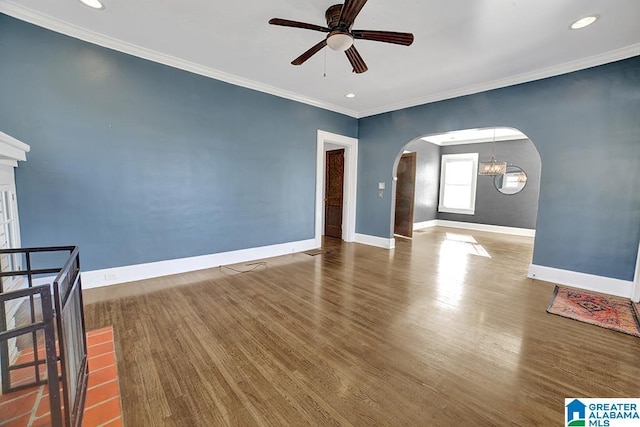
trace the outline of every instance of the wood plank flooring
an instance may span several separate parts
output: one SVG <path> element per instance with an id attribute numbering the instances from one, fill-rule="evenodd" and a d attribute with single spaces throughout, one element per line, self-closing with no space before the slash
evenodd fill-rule
<path id="1" fill-rule="evenodd" d="M 267 260 L 266 264 L 240 265 L 233 268 L 253 271 L 241 274 L 229 269 L 216 269 L 85 291 L 87 329 L 114 326 L 125 426 L 308 425 L 414 425 L 418 426 L 487 425 L 561 425 L 564 420 L 564 397 L 640 397 L 640 339 L 545 313 L 554 285 L 525 277 L 532 253 L 532 239 L 443 228 L 434 228 L 414 234 L 414 240 L 397 240 L 397 248 L 391 251 L 327 238 L 321 255 L 296 254 Z"/>

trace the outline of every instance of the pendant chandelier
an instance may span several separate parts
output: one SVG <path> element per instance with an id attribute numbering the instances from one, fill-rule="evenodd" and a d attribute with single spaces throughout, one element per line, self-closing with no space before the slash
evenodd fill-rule
<path id="1" fill-rule="evenodd" d="M 507 163 L 497 161 L 495 154 L 495 128 L 493 129 L 492 156 L 488 162 L 479 162 L 478 174 L 486 176 L 496 176 L 505 174 L 506 170 Z"/>

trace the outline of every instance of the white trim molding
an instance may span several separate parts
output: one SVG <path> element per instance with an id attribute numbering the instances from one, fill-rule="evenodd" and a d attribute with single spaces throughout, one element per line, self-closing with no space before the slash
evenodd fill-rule
<path id="1" fill-rule="evenodd" d="M 327 146 L 333 148 L 337 146 L 345 149 L 344 177 L 345 178 L 343 200 L 343 232 L 342 239 L 347 242 L 351 242 L 355 241 L 355 236 L 357 189 L 357 171 L 358 149 L 358 140 L 353 138 L 320 130 L 317 130 L 316 186 L 315 209 L 315 237 L 318 248 L 320 246 L 323 233 L 324 205 L 325 167 L 325 154 Z"/>
<path id="2" fill-rule="evenodd" d="M 529 267 L 527 276 L 530 278 L 558 284 L 622 297 L 631 298 L 633 282 L 572 271 L 531 264 Z"/>
<path id="3" fill-rule="evenodd" d="M 640 42 L 631 45 L 607 52 L 549 67 L 535 70 L 516 75 L 477 84 L 436 93 L 406 101 L 381 106 L 358 112 L 357 118 L 363 118 L 375 115 L 417 106 L 479 93 L 501 88 L 543 79 L 589 68 L 629 58 L 640 55 Z"/>
<path id="4" fill-rule="evenodd" d="M 474 215 L 475 209 L 477 182 L 479 157 L 479 153 L 473 153 L 445 154 L 441 155 L 441 168 L 439 198 L 438 212 L 442 212 L 469 215 Z M 447 178 L 447 169 L 448 165 L 459 164 L 466 164 L 471 162 L 471 172 L 470 170 L 471 181 L 468 185 L 470 188 L 468 204 L 464 207 L 457 207 L 447 206 L 444 204 L 446 199 L 445 194 L 448 185 Z"/>
<path id="5" fill-rule="evenodd" d="M 528 82 L 576 71 L 640 55 L 640 42 L 611 51 L 553 66 L 503 78 L 432 94 L 405 101 L 379 106 L 364 110 L 358 111 L 300 95 L 296 93 L 227 73 L 117 39 L 65 22 L 19 4 L 6 0 L 0 0 L 0 12 L 29 23 L 69 36 L 121 52 L 239 86 L 259 91 L 347 115 L 356 118 L 362 118 L 415 106 L 468 95 Z"/>
<path id="6" fill-rule="evenodd" d="M 464 229 L 496 233 L 513 235 L 527 237 L 535 237 L 535 229 L 530 229 L 513 227 L 499 226 L 494 225 L 464 222 L 444 220 L 433 220 L 428 223 L 434 222 L 432 226 L 438 226 Z M 414 230 L 416 229 L 414 224 Z"/>
<path id="7" fill-rule="evenodd" d="M 636 266 L 635 269 L 633 290 L 632 294 L 631 299 L 636 302 L 640 302 L 640 243 L 639 243 Z"/>
<path id="8" fill-rule="evenodd" d="M 356 111 L 308 97 L 263 83 L 234 75 L 189 61 L 95 32 L 60 20 L 39 12 L 6 0 L 0 0 L 0 12 L 29 23 L 78 39 L 97 45 L 154 62 L 159 63 L 238 86 L 247 88 L 343 114 L 358 119 Z"/>
<path id="9" fill-rule="evenodd" d="M 355 242 L 358 243 L 382 248 L 387 249 L 395 249 L 395 238 L 384 238 L 375 236 L 367 235 L 356 233 L 355 236 Z"/>
<path id="10" fill-rule="evenodd" d="M 0 160 L 1 164 L 13 167 L 17 167 L 17 161 L 26 161 L 26 153 L 30 151 L 30 146 L 20 141 L 5 133 L 0 131 Z"/>
<path id="11" fill-rule="evenodd" d="M 223 265 L 229 265 L 295 253 L 318 248 L 315 238 L 306 240 L 220 253 L 169 260 L 97 270 L 81 272 L 83 289 L 88 289 L 176 274 L 217 267 Z"/>
<path id="12" fill-rule="evenodd" d="M 431 220 L 429 221 L 417 222 L 413 224 L 413 231 L 417 230 L 422 229 L 435 227 L 439 225 L 437 220 Z"/>

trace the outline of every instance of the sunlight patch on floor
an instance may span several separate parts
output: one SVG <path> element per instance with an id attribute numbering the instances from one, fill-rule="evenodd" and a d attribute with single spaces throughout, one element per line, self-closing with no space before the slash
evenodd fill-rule
<path id="1" fill-rule="evenodd" d="M 478 243 L 472 235 L 452 233 L 447 232 L 445 236 L 445 240 L 442 244 L 442 249 L 446 246 L 448 250 L 461 252 L 466 254 L 479 256 L 489 258 L 491 257 L 484 247 Z"/>

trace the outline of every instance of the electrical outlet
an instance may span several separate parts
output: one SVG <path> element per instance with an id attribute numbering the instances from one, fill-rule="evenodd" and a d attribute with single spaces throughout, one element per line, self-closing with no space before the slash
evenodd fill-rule
<path id="1" fill-rule="evenodd" d="M 104 280 L 113 280 L 117 279 L 117 274 L 115 273 L 105 273 L 104 276 Z"/>
<path id="2" fill-rule="evenodd" d="M 378 197 L 381 198 L 383 198 L 384 192 L 385 191 L 379 191 L 378 193 Z"/>

